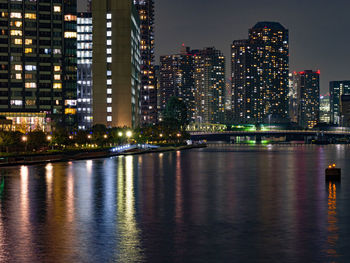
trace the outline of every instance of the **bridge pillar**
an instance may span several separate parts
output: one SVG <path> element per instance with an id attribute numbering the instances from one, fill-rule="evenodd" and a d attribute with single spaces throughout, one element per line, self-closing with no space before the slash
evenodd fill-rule
<path id="1" fill-rule="evenodd" d="M 256 135 L 255 138 L 256 143 L 259 144 L 262 142 L 262 136 L 260 135 Z"/>

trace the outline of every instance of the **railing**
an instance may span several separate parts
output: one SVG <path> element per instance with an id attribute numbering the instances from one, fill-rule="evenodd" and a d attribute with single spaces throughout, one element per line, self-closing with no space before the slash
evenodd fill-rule
<path id="1" fill-rule="evenodd" d="M 242 135 L 249 134 L 278 134 L 291 134 L 310 135 L 320 134 L 329 135 L 349 135 L 350 137 L 350 132 L 348 131 L 316 131 L 296 130 L 288 130 L 264 131 L 258 130 L 256 131 L 194 131 L 189 133 L 192 135 L 218 135 L 231 134 L 233 135 L 238 134 Z"/>

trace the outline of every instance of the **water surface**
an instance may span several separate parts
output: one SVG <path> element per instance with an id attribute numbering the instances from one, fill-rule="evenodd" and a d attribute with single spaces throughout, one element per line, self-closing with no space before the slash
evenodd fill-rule
<path id="1" fill-rule="evenodd" d="M 289 147 L 269 146 L 263 147 L 255 146 L 195 150 L 62 163 L 32 166 L 1 168 L 1 173 L 5 178 L 5 188 L 0 200 L 0 262 L 204 262 L 350 262 L 350 146 L 307 146 Z M 325 182 L 324 167 L 333 162 L 343 168 L 343 181 L 339 184 Z"/>

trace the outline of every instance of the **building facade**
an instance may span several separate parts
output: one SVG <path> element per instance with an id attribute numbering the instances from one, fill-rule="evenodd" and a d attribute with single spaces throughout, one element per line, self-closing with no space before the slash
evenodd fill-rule
<path id="1" fill-rule="evenodd" d="M 343 127 L 350 127 L 350 95 L 342 95 L 341 98 L 341 106 L 340 111 L 341 117 L 341 121 L 340 125 Z"/>
<path id="2" fill-rule="evenodd" d="M 141 46 L 141 79 L 140 102 L 140 112 L 141 110 L 140 123 L 142 125 L 155 124 L 157 121 L 157 94 L 155 78 L 154 65 L 154 0 L 134 0 L 135 6 L 139 14 L 140 18 Z"/>
<path id="3" fill-rule="evenodd" d="M 288 30 L 283 27 L 280 23 L 272 22 L 258 22 L 254 27 L 249 30 L 249 38 L 246 40 L 240 40 L 234 41 L 231 48 L 232 58 L 232 103 L 234 111 L 234 119 L 236 123 L 250 123 L 254 124 L 259 123 L 266 122 L 266 119 L 272 117 L 275 122 L 284 122 L 289 120 L 288 112 L 289 110 L 288 96 L 289 90 L 289 49 Z"/>
<path id="4" fill-rule="evenodd" d="M 340 115 L 341 97 L 342 95 L 346 95 L 350 94 L 350 80 L 346 80 L 344 81 L 331 81 L 329 86 L 330 100 L 330 120 L 331 124 L 340 125 Z"/>
<path id="5" fill-rule="evenodd" d="M 93 27 L 93 62 L 92 66 L 93 74 L 93 124 L 103 124 L 109 127 L 135 127 L 139 125 L 140 107 L 139 103 L 140 83 L 140 64 L 141 60 L 140 51 L 140 24 L 139 15 L 132 1 L 126 0 L 102 0 L 104 1 L 92 1 Z"/>
<path id="6" fill-rule="evenodd" d="M 86 130 L 91 129 L 92 125 L 93 118 L 92 113 L 92 44 L 92 13 L 79 13 L 77 20 L 77 109 L 78 125 L 78 129 Z"/>
<path id="7" fill-rule="evenodd" d="M 320 80 L 319 82 L 320 75 L 320 71 L 304 70 L 306 71 L 299 72 L 297 80 L 298 82 L 298 100 L 299 104 L 298 109 L 298 123 L 302 128 L 306 128 L 310 129 L 317 125 L 320 121 Z"/>
<path id="8" fill-rule="evenodd" d="M 195 97 L 195 122 L 202 124 L 220 124 L 225 122 L 225 88 L 226 84 L 225 71 L 225 58 L 221 51 L 220 51 L 212 47 L 197 51 L 193 58 L 194 67 Z"/>
<path id="9" fill-rule="evenodd" d="M 162 113 L 165 109 L 168 101 L 173 96 L 177 97 L 185 102 L 187 106 L 188 112 L 188 118 L 191 122 L 195 122 L 195 106 L 194 77 L 193 79 L 194 70 L 193 55 L 191 52 L 190 48 L 187 48 L 183 50 L 182 49 L 181 54 L 163 56 L 160 57 L 159 87 L 159 92 L 160 96 L 159 101 L 159 117 L 162 121 Z"/>
<path id="10" fill-rule="evenodd" d="M 76 10 L 76 0 L 39 1 L 14 1 L 0 0 L 0 21 L 0 114 L 13 120 L 15 128 L 26 131 L 36 129 L 50 130 L 50 123 L 64 126 L 72 130 L 75 128 L 76 120 L 77 91 L 76 82 L 77 75 L 76 46 L 77 35 L 76 30 L 77 17 Z"/>
<path id="11" fill-rule="evenodd" d="M 330 122 L 330 96 L 328 95 L 320 96 L 320 123 L 324 123 L 329 124 Z"/>

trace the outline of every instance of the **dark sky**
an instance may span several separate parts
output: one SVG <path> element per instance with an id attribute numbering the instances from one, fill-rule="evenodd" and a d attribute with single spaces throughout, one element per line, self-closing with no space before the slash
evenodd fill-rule
<path id="1" fill-rule="evenodd" d="M 230 46 L 233 40 L 248 38 L 248 28 L 252 27 L 257 21 L 278 21 L 289 30 L 290 42 L 290 69 L 298 71 L 306 69 L 321 69 L 321 83 L 322 93 L 328 92 L 328 84 L 330 80 L 337 80 L 350 79 L 349 63 L 350 59 L 350 0 L 344 0 L 155 0 L 156 16 L 155 30 L 156 36 L 156 61 L 159 61 L 159 56 L 178 52 L 180 45 L 183 43 L 195 49 L 210 46 L 214 46 L 224 52 L 226 59 L 230 60 Z M 227 77 L 229 77 L 230 69 L 228 62 Z"/>

